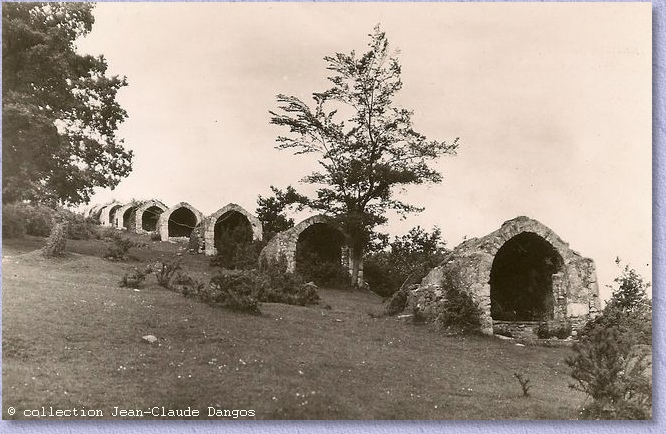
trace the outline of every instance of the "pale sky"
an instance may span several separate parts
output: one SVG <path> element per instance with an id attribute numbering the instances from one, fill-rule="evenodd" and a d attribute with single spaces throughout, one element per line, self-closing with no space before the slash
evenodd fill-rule
<path id="1" fill-rule="evenodd" d="M 394 215 L 382 231 L 401 236 L 414 226 L 439 227 L 451 248 L 467 237 L 481 237 L 497 229 L 504 221 L 523 214 L 544 223 L 584 256 L 595 259 L 602 299 L 611 295 L 606 287 L 618 273 L 613 260 L 619 256 L 651 281 L 652 198 L 651 77 L 651 3 L 337 3 L 315 4 L 291 3 L 97 3 L 93 32 L 79 45 L 82 52 L 106 55 L 111 74 L 127 75 L 129 86 L 122 90 L 118 99 L 130 116 L 119 131 L 127 147 L 135 152 L 133 173 L 114 190 L 99 190 L 90 203 L 156 198 L 170 206 L 184 200 L 208 215 L 232 201 L 254 213 L 257 195 L 270 195 L 269 186 L 294 185 L 313 169 L 314 160 L 274 149 L 276 136 L 287 132 L 269 124 L 269 111 L 276 108 L 275 94 L 285 93 L 309 100 L 312 93 L 328 88 L 323 57 L 338 52 L 364 52 L 372 28 L 379 22 L 394 49 L 398 47 L 404 85 L 397 103 L 414 111 L 415 129 L 433 140 L 462 139 L 457 156 L 443 158 L 434 165 L 445 174 L 440 185 L 407 188 L 402 197 L 409 203 L 427 208 L 403 221 Z"/>

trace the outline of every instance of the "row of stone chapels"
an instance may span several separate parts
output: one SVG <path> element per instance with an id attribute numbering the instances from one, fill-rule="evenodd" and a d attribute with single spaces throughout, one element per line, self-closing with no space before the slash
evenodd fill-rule
<path id="1" fill-rule="evenodd" d="M 441 304 L 446 302 L 446 288 L 454 287 L 471 295 L 480 308 L 482 315 L 482 331 L 489 334 L 529 335 L 545 324 L 552 328 L 571 326 L 575 330 L 596 314 L 600 308 L 600 303 L 594 262 L 576 252 L 549 228 L 536 220 L 522 216 L 504 222 L 499 229 L 483 237 L 467 239 L 451 251 L 439 266 L 435 267 L 410 294 L 411 306 L 426 316 L 436 315 Z M 253 240 L 261 240 L 263 236 L 261 221 L 240 206 L 232 202 L 207 217 L 186 202 L 169 207 L 156 199 L 140 202 L 120 203 L 116 202 L 94 206 L 85 212 L 85 216 L 97 218 L 101 225 L 138 233 L 157 232 L 162 241 L 180 237 L 189 237 L 196 229 L 202 241 L 201 252 L 211 256 L 216 254 L 216 231 L 226 223 L 250 225 Z M 322 229 L 340 232 L 338 258 L 345 266 L 350 266 L 343 234 L 326 216 L 314 216 L 273 237 L 260 254 L 268 260 L 285 257 L 289 272 L 295 269 L 297 247 L 304 237 L 311 236 Z"/>

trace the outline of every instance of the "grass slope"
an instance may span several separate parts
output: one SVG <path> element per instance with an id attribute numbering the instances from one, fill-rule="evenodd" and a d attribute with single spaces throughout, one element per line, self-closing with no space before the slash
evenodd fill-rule
<path id="1" fill-rule="evenodd" d="M 302 307 L 263 303 L 261 316 L 250 316 L 207 306 L 157 286 L 153 275 L 141 291 L 117 287 L 121 276 L 129 269 L 161 257 L 173 257 L 180 247 L 170 243 L 150 243 L 142 249 L 131 249 L 137 259 L 127 263 L 116 263 L 101 259 L 102 241 L 68 241 L 68 249 L 74 253 L 63 259 L 48 260 L 31 251 L 43 245 L 43 239 L 29 238 L 22 240 L 3 240 L 3 338 L 3 419 L 24 419 L 23 410 L 43 407 L 101 409 L 105 418 L 111 418 L 113 408 L 146 409 L 157 406 L 169 409 L 199 409 L 206 420 L 209 406 L 221 409 L 253 409 L 257 419 L 574 419 L 585 396 L 568 388 L 570 379 L 563 361 L 570 349 L 525 346 L 481 336 L 449 337 L 419 326 L 389 318 L 373 319 L 366 313 L 381 309 L 381 300 L 368 293 L 321 289 L 322 306 Z M 183 254 L 183 268 L 206 279 L 215 272 L 202 256 Z M 531 380 L 531 396 L 524 397 L 513 372 L 518 372 Z M 152 345 L 141 339 L 147 333 L 159 339 Z M 19 409 L 13 417 L 7 414 L 8 405 Z"/>

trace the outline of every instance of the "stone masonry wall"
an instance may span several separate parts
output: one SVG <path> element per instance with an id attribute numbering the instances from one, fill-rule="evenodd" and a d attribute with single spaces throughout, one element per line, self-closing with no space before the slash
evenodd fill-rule
<path id="1" fill-rule="evenodd" d="M 600 310 L 596 273 L 593 261 L 575 252 L 551 230 L 538 221 L 524 217 L 518 217 L 504 223 L 501 228 L 482 238 L 474 238 L 461 243 L 447 256 L 440 266 L 436 267 L 426 276 L 418 287 L 411 291 L 408 297 L 408 307 L 422 310 L 427 318 L 433 310 L 432 304 L 442 303 L 447 285 L 452 285 L 470 294 L 480 307 L 482 314 L 482 332 L 493 335 L 493 319 L 491 315 L 490 276 L 495 256 L 499 250 L 508 240 L 521 233 L 534 233 L 550 243 L 563 260 L 562 271 L 553 275 L 552 285 L 555 302 L 552 322 L 558 324 L 570 323 L 574 328 L 579 326 L 592 317 Z"/>

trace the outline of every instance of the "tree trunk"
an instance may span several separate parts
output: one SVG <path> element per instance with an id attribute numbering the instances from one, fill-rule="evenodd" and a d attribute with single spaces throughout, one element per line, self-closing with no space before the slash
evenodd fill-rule
<path id="1" fill-rule="evenodd" d="M 363 249 L 357 248 L 350 248 L 350 254 L 352 262 L 351 280 L 351 284 L 352 288 L 359 288 L 359 276 L 360 266 L 362 261 L 363 255 Z"/>

